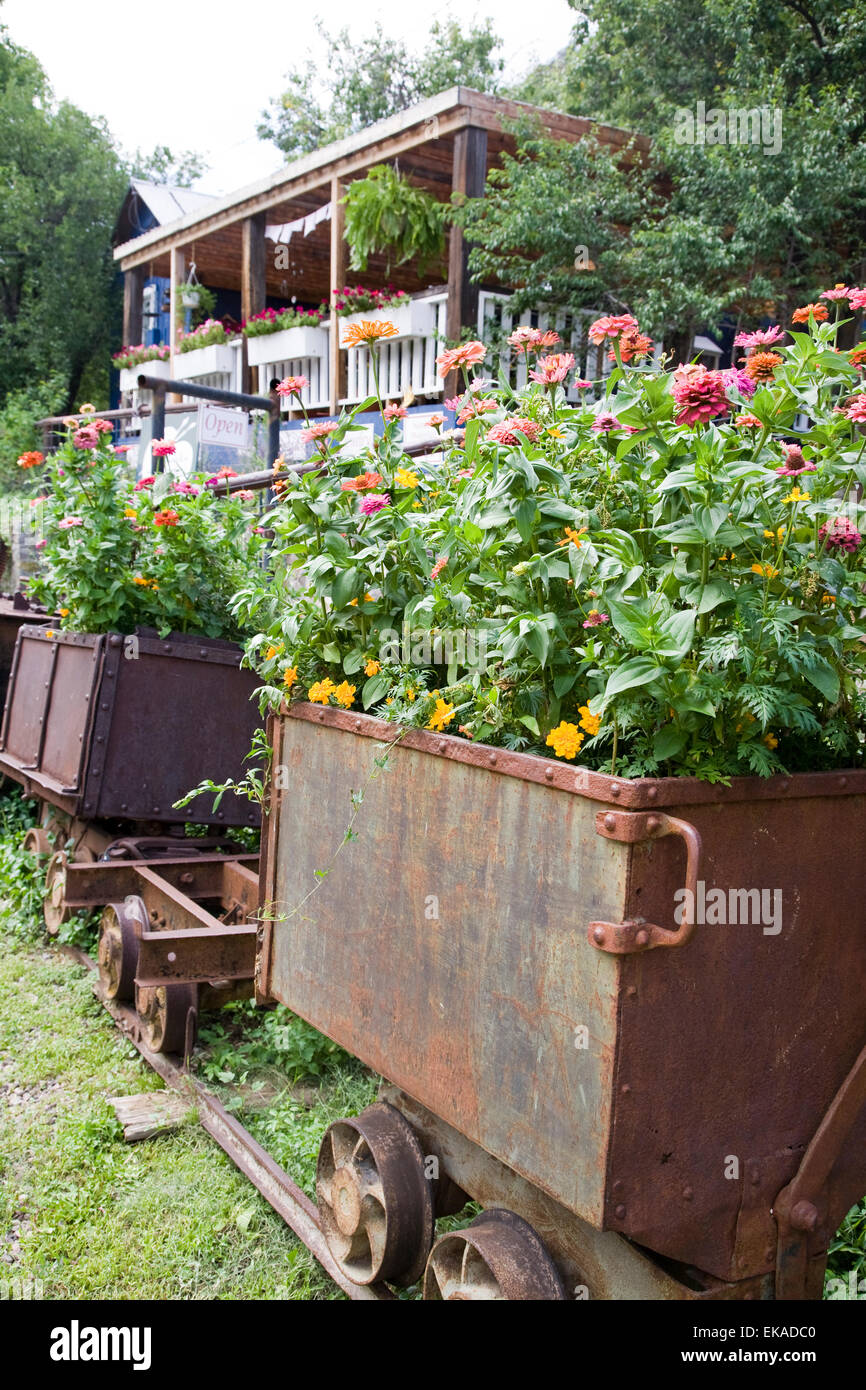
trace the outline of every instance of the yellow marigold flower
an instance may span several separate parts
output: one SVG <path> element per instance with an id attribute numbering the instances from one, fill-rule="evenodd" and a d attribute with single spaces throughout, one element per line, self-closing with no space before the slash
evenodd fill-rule
<path id="1" fill-rule="evenodd" d="M 348 606 L 357 606 L 358 602 L 358 598 L 356 597 L 349 601 Z"/>
<path id="2" fill-rule="evenodd" d="M 763 741 L 768 748 L 768 749 L 773 750 L 778 747 L 778 739 L 773 734 L 768 732 L 763 738 Z"/>
<path id="3" fill-rule="evenodd" d="M 578 532 L 571 527 L 567 526 L 565 528 L 564 538 L 559 540 L 558 545 L 563 546 L 574 544 L 577 548 L 581 548 L 582 544 L 581 536 L 586 532 L 586 528 L 582 527 Z"/>
<path id="4" fill-rule="evenodd" d="M 786 528 L 783 524 L 774 531 L 769 529 L 764 529 L 763 534 L 765 538 L 778 541 L 777 543 L 781 544 L 784 538 Z"/>
<path id="5" fill-rule="evenodd" d="M 562 429 L 557 426 L 551 426 L 546 429 L 546 434 L 550 437 L 559 440 L 565 439 L 565 435 Z"/>
<path id="6" fill-rule="evenodd" d="M 398 468 L 395 473 L 395 481 L 397 486 L 401 488 L 413 488 L 418 486 L 420 481 L 418 476 L 414 471 L 403 468 Z"/>
<path id="7" fill-rule="evenodd" d="M 279 649 L 275 646 L 271 645 L 267 650 L 266 655 L 266 660 L 271 660 L 277 655 Z"/>
<path id="8" fill-rule="evenodd" d="M 315 683 L 309 688 L 308 695 L 310 702 L 317 703 L 328 704 L 331 693 L 335 690 L 334 684 L 329 677 L 323 680 Z"/>
<path id="9" fill-rule="evenodd" d="M 297 667 L 295 666 L 287 669 L 284 674 L 283 681 L 287 689 L 291 689 L 297 678 Z"/>
<path id="10" fill-rule="evenodd" d="M 835 605 L 836 601 L 835 596 L 831 595 L 825 592 L 822 596 L 821 601 L 823 605 Z"/>
<path id="11" fill-rule="evenodd" d="M 365 674 L 369 677 L 375 676 L 380 670 L 380 663 L 373 659 L 367 661 L 365 668 Z"/>
<path id="12" fill-rule="evenodd" d="M 810 493 L 801 491 L 796 485 L 788 495 L 782 499 L 782 503 L 789 503 L 810 500 Z"/>
<path id="13" fill-rule="evenodd" d="M 366 320 L 359 323 L 349 325 L 346 330 L 346 336 L 341 344 L 342 348 L 354 348 L 364 346 L 370 348 L 380 340 L 397 336 L 399 331 L 394 324 L 386 320 Z"/>
<path id="14" fill-rule="evenodd" d="M 356 686 L 348 684 L 348 682 L 344 681 L 331 692 L 339 704 L 348 709 L 353 704 L 356 688 Z"/>
<path id="15" fill-rule="evenodd" d="M 61 608 L 58 610 L 60 616 L 64 618 L 69 615 L 70 610 L 67 608 Z"/>
<path id="16" fill-rule="evenodd" d="M 454 716 L 455 710 L 453 705 L 447 703 L 442 697 L 437 699 L 436 706 L 427 724 L 427 728 L 437 731 L 442 732 Z"/>
<path id="17" fill-rule="evenodd" d="M 778 576 L 779 570 L 768 564 L 760 564 L 756 563 L 751 566 L 751 571 L 765 578 L 774 578 Z"/>
<path id="18" fill-rule="evenodd" d="M 585 737 L 575 724 L 563 721 L 548 734 L 546 745 L 553 747 L 556 756 L 572 760 L 576 755 Z"/>
<path id="19" fill-rule="evenodd" d="M 146 578 L 140 575 L 133 576 L 133 582 L 138 585 L 144 587 L 150 587 L 150 581 Z"/>
<path id="20" fill-rule="evenodd" d="M 372 602 L 374 601 L 373 597 L 371 593 L 367 592 L 364 596 L 364 602 Z"/>
<path id="21" fill-rule="evenodd" d="M 414 702 L 416 697 L 415 692 L 413 688 L 409 688 L 406 693 L 406 697 L 409 702 Z"/>
<path id="22" fill-rule="evenodd" d="M 580 727 L 585 730 L 590 736 L 594 736 L 598 733 L 601 722 L 600 716 L 592 714 L 588 705 L 579 707 L 580 721 Z"/>
<path id="23" fill-rule="evenodd" d="M 124 517 L 129 518 L 135 519 L 137 515 L 136 511 L 130 507 L 126 507 L 124 510 Z"/>

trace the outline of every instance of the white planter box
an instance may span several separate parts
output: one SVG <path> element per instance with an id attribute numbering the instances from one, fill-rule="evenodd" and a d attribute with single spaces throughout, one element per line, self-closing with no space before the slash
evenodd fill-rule
<path id="1" fill-rule="evenodd" d="M 252 336 L 247 339 L 248 361 L 251 367 L 307 358 L 327 358 L 329 334 L 325 328 L 303 325 L 271 333 Z"/>
<path id="2" fill-rule="evenodd" d="M 397 338 L 432 336 L 436 329 L 438 305 L 430 300 L 412 300 L 407 303 L 384 309 L 356 313 L 343 317 L 339 320 L 341 328 L 341 342 L 343 335 L 343 325 L 357 324 L 372 321 L 388 321 L 397 328 Z"/>
<path id="3" fill-rule="evenodd" d="M 120 370 L 120 391 L 129 391 L 137 389 L 137 380 L 139 375 L 143 374 L 166 379 L 170 377 L 170 363 L 168 359 L 154 359 L 130 368 L 124 368 Z"/>
<path id="4" fill-rule="evenodd" d="M 175 380 L 181 380 L 216 374 L 232 374 L 234 370 L 235 350 L 230 344 L 212 344 L 205 347 L 181 353 L 177 353 L 174 360 L 175 366 Z"/>

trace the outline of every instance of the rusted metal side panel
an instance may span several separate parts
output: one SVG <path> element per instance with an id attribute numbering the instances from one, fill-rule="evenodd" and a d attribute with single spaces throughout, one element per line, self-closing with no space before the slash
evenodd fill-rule
<path id="1" fill-rule="evenodd" d="M 599 803 L 515 777 L 490 776 L 487 769 L 394 746 L 388 771 L 377 770 L 375 759 L 384 751 L 371 740 L 291 717 L 283 721 L 280 760 L 287 765 L 290 792 L 283 792 L 278 837 L 270 844 L 264 898 L 275 914 L 268 985 L 272 994 L 471 1139 L 597 1225 L 602 1221 L 620 963 L 590 946 L 585 923 L 597 916 L 622 917 L 629 848 L 603 840 L 594 829 Z M 353 810 L 352 790 L 364 792 L 352 839 L 340 846 Z"/>
<path id="2" fill-rule="evenodd" d="M 253 672 L 240 669 L 240 649 L 228 643 L 173 635 L 164 641 L 142 636 L 133 648 L 123 648 L 119 638 L 110 638 L 103 684 L 116 683 L 110 719 L 96 728 L 102 759 L 92 759 L 86 797 L 93 803 L 90 814 L 167 823 L 197 820 L 228 825 L 258 824 L 258 810 L 247 800 L 227 792 L 214 815 L 212 794 L 204 794 L 184 809 L 173 809 L 173 803 L 207 777 L 217 783 L 242 777 L 254 733 L 261 723 L 257 705 L 250 698 L 259 681 Z M 157 730 L 161 726 L 170 731 L 170 741 L 161 749 Z"/>
<path id="3" fill-rule="evenodd" d="M 625 956 L 606 1223 L 664 1255 L 692 1263 L 722 1278 L 740 1279 L 774 1269 L 776 1230 L 771 1213 L 774 1197 L 792 1177 L 831 1100 L 866 1040 L 866 935 L 863 904 L 863 854 L 866 796 L 833 793 L 837 774 L 825 774 L 825 796 L 678 806 L 674 812 L 696 825 L 703 840 L 700 875 L 705 884 L 705 917 L 712 918 L 709 893 L 722 888 L 728 925 L 699 921 L 687 946 Z M 674 894 L 682 885 L 685 854 L 670 841 L 634 846 L 627 912 L 673 928 Z M 863 1116 L 833 1180 L 840 1189 L 866 1192 L 866 1121 Z M 751 922 L 751 907 L 736 908 L 739 924 L 730 923 L 731 890 L 768 890 L 766 921 Z M 781 890 L 780 917 L 774 922 L 772 890 Z"/>
<path id="4" fill-rule="evenodd" d="M 56 643 L 56 662 L 53 669 L 45 727 L 45 734 L 39 770 L 42 776 L 65 791 L 80 790 L 89 748 L 94 706 L 98 698 L 99 678 L 103 654 L 103 639 L 93 639 L 87 644 Z M 20 672 L 16 677 L 16 704 L 18 687 L 22 678 Z M 25 686 L 21 693 L 25 700 L 30 694 Z"/>
<path id="5" fill-rule="evenodd" d="M 13 681 L 7 696 L 2 741 L 4 753 L 22 768 L 35 768 L 38 764 L 42 742 L 42 729 L 50 695 L 51 676 L 55 660 L 55 654 L 49 642 L 28 640 L 26 632 L 20 632 L 13 665 Z M 27 698 L 14 699 L 14 689 L 27 690 Z"/>

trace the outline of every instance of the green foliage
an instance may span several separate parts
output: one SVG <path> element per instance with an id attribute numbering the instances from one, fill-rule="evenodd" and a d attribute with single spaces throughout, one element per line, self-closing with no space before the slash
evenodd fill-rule
<path id="1" fill-rule="evenodd" d="M 392 258 L 398 265 L 414 259 L 419 275 L 423 275 L 431 261 L 441 260 L 445 249 L 444 230 L 449 208 L 423 189 L 416 186 L 389 165 L 376 165 L 371 168 L 365 177 L 352 182 L 345 197 L 345 232 L 351 255 L 351 269 L 365 271 L 371 255 L 381 253 L 387 256 L 386 273 L 390 273 Z"/>
<path id="2" fill-rule="evenodd" d="M 209 167 L 201 153 L 189 150 L 181 151 L 175 155 L 167 145 L 157 145 L 149 154 L 138 148 L 130 160 L 129 173 L 131 177 L 157 184 L 166 184 L 181 188 L 189 188 L 206 174 Z"/>
<path id="3" fill-rule="evenodd" d="M 272 141 L 288 157 L 297 156 L 344 137 L 457 84 L 494 92 L 503 64 L 494 54 L 500 43 L 489 23 L 462 25 L 451 19 L 443 22 L 434 21 L 417 54 L 412 53 L 400 39 L 387 38 L 379 22 L 369 36 L 358 41 L 345 29 L 332 36 L 319 24 L 319 34 L 328 51 L 326 68 L 309 60 L 287 76 L 287 86 L 282 94 L 270 102 L 257 128 L 260 139 Z M 319 96 L 323 86 L 328 94 L 323 103 Z"/>
<path id="4" fill-rule="evenodd" d="M 253 1072 L 273 1067 L 292 1083 L 304 1080 L 326 1078 L 349 1063 L 349 1057 L 339 1046 L 282 1005 L 263 1011 L 249 1001 L 227 1005 L 210 1016 L 200 1033 L 200 1042 L 206 1052 L 199 1062 L 200 1071 L 209 1080 L 228 1085 L 245 1084 Z"/>
<path id="5" fill-rule="evenodd" d="M 33 492 L 35 476 L 32 471 L 22 469 L 16 460 L 23 454 L 30 451 L 41 451 L 43 443 L 42 432 L 35 427 L 38 420 L 55 414 L 62 409 L 66 398 L 66 385 L 63 375 L 58 373 L 46 380 L 37 380 L 9 393 L 0 411 L 0 490 L 5 494 L 12 492 Z"/>
<path id="6" fill-rule="evenodd" d="M 65 630 L 130 633 L 139 625 L 156 627 L 162 635 L 176 630 L 232 640 L 241 634 L 227 611 L 229 600 L 259 563 L 263 541 L 251 526 L 250 497 L 220 496 L 200 478 L 197 482 L 177 481 L 166 471 L 137 486 L 96 424 L 86 415 L 68 429 L 66 441 L 47 463 L 49 495 L 42 512 L 45 569 L 30 587 L 52 612 L 59 610 Z"/>
<path id="7" fill-rule="evenodd" d="M 109 350 L 119 319 L 119 290 L 111 254 L 111 236 L 125 186 L 125 175 L 106 127 L 68 103 L 56 103 L 36 58 L 11 43 L 6 30 L 0 27 L 0 166 L 4 191 L 0 206 L 0 404 L 13 392 L 34 389 L 31 383 L 61 378 L 65 386 L 64 409 L 72 408 L 85 388 L 98 403 L 107 399 Z"/>
<path id="8" fill-rule="evenodd" d="M 564 757 L 623 775 L 694 774 L 710 780 L 862 763 L 866 715 L 861 587 L 866 580 L 857 487 L 866 480 L 865 443 L 842 405 L 859 380 L 846 353 L 832 351 L 837 325 L 812 323 L 778 351 L 776 376 L 752 397 L 748 382 L 710 372 L 699 389 L 716 395 L 713 418 L 697 427 L 685 413 L 683 377 L 617 360 L 599 408 L 614 418 L 608 433 L 593 407 L 567 405 L 559 385 L 531 384 L 518 395 L 468 390 L 461 404 L 467 427 L 464 447 L 445 448 L 441 464 L 426 466 L 405 457 L 393 421 L 371 448 L 349 455 L 352 415 L 323 444 L 329 469 L 289 479 L 267 523 L 274 529 L 275 576 L 264 585 L 253 578 L 235 600 L 239 621 L 261 625 L 247 649 L 271 704 L 286 694 L 340 707 L 372 710 L 396 722 L 465 734 L 480 741 Z M 800 413 L 810 416 L 799 475 L 786 477 L 782 443 Z M 827 539 L 838 516 L 852 528 L 847 550 Z"/>

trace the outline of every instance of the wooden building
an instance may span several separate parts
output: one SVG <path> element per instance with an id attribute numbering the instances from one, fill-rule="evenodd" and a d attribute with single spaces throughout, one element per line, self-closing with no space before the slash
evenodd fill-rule
<path id="1" fill-rule="evenodd" d="M 224 197 L 213 199 L 118 245 L 114 254 L 124 275 L 124 343 L 142 342 L 141 304 L 144 285 L 155 278 L 169 278 L 172 323 L 176 323 L 175 299 L 193 261 L 200 281 L 212 289 L 239 292 L 244 320 L 272 304 L 287 304 L 294 299 L 308 307 L 326 301 L 350 279 L 341 203 L 347 185 L 378 163 L 397 163 L 401 172 L 446 202 L 454 191 L 473 197 L 483 193 L 487 172 L 514 143 L 502 124 L 522 115 L 533 114 L 553 137 L 575 141 L 590 133 L 613 148 L 622 148 L 634 138 L 627 132 L 456 86 L 347 138 L 294 161 L 267 178 Z M 481 324 L 484 293 L 502 298 L 507 287 L 473 285 L 467 273 L 468 248 L 460 229 L 450 229 L 447 262 L 433 285 L 410 263 L 387 271 L 384 257 L 372 258 L 362 281 L 372 289 L 392 285 L 426 302 L 429 326 L 392 346 L 385 390 L 394 395 L 407 387 L 432 399 L 442 388 L 431 368 L 438 337 L 458 338 L 461 326 Z M 340 349 L 340 333 L 328 331 L 326 361 L 306 362 L 316 377 L 307 404 L 334 414 L 342 402 L 362 399 L 366 387 L 360 355 Z M 269 374 L 303 369 L 306 358 L 260 363 L 258 375 L 248 365 L 248 341 L 236 342 L 237 368 L 224 384 L 259 391 Z M 189 376 L 187 361 L 172 371 L 174 377 Z"/>

